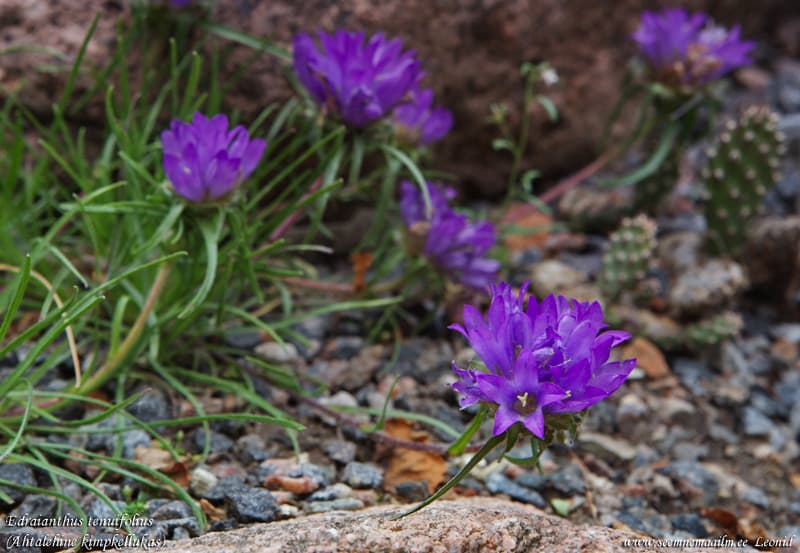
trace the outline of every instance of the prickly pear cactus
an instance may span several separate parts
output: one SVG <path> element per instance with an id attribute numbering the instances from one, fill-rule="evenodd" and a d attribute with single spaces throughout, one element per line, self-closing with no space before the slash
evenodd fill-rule
<path id="1" fill-rule="evenodd" d="M 780 157 L 784 152 L 783 135 L 777 130 L 777 116 L 765 106 L 751 106 L 745 110 L 737 121 L 728 120 L 715 143 L 706 151 L 707 161 L 702 173 L 708 195 L 705 212 L 709 229 L 708 246 L 713 254 L 736 254 L 744 241 L 748 224 L 761 209 L 763 197 L 779 178 L 778 170 Z"/>
<path id="2" fill-rule="evenodd" d="M 663 201 L 667 199 L 674 189 L 679 177 L 679 164 L 682 153 L 682 149 L 676 146 L 664 160 L 656 172 L 648 178 L 636 184 L 634 188 L 633 207 L 638 212 L 655 213 Z"/>
<path id="3" fill-rule="evenodd" d="M 725 341 L 735 338 L 741 330 L 743 322 L 739 314 L 730 311 L 727 311 L 706 319 L 702 320 L 687 327 L 684 332 L 685 342 L 690 346 L 696 349 L 702 349 L 711 346 L 717 345 Z"/>
<path id="4" fill-rule="evenodd" d="M 638 283 L 642 281 L 651 267 L 655 244 L 656 223 L 645 215 L 640 215 L 634 218 L 625 218 L 618 230 L 611 235 L 608 249 L 603 258 L 603 264 L 600 282 L 602 293 L 608 299 L 612 300 L 617 298 L 623 291 L 635 289 Z"/>

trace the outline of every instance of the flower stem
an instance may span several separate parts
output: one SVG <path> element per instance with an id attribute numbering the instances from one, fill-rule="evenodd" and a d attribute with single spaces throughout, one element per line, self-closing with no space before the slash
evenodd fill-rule
<path id="1" fill-rule="evenodd" d="M 505 433 L 493 437 L 477 452 L 461 470 L 443 486 L 427 499 L 410 510 L 403 513 L 393 518 L 392 520 L 398 520 L 414 513 L 422 509 L 435 501 L 441 497 L 461 481 L 465 477 L 469 474 L 474 467 L 494 449 L 507 439 Z"/>
<path id="2" fill-rule="evenodd" d="M 118 349 L 106 361 L 103 366 L 81 385 L 74 393 L 87 394 L 95 390 L 107 381 L 116 371 L 128 355 L 144 330 L 147 319 L 152 311 L 158 298 L 162 292 L 170 271 L 170 264 L 162 264 L 143 307 L 127 336 Z"/>

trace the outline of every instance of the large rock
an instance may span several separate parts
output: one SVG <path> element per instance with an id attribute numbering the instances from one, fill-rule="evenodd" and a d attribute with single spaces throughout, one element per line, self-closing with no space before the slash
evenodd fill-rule
<path id="1" fill-rule="evenodd" d="M 221 551 L 235 551 L 242 553 L 366 552 L 448 552 L 452 553 L 473 552 L 477 553 L 539 551 L 558 553 L 589 551 L 598 553 L 635 551 L 642 553 L 656 550 L 645 547 L 624 547 L 624 539 L 642 539 L 635 534 L 598 526 L 578 526 L 564 519 L 544 514 L 534 507 L 497 499 L 473 498 L 454 501 L 439 501 L 416 514 L 399 521 L 391 519 L 409 506 L 379 506 L 356 512 L 332 512 L 268 524 L 260 524 L 237 530 L 210 534 L 194 539 L 168 543 L 160 550 L 184 553 L 217 553 Z M 692 552 L 713 551 L 693 548 Z"/>
<path id="2" fill-rule="evenodd" d="M 562 77 L 559 85 L 548 91 L 562 115 L 559 122 L 551 125 L 542 111 L 536 112 L 528 163 L 545 171 L 547 178 L 574 171 L 596 155 L 597 143 L 619 91 L 620 79 L 633 48 L 629 38 L 643 9 L 656 7 L 657 2 L 646 0 L 617 0 L 613 3 L 590 0 L 343 0 L 335 3 L 328 0 L 217 0 L 212 17 L 215 22 L 290 46 L 292 36 L 299 31 L 340 28 L 359 29 L 402 37 L 408 46 L 417 49 L 428 73 L 425 84 L 436 89 L 438 101 L 455 112 L 454 134 L 439 145 L 438 167 L 458 175 L 467 187 L 497 193 L 504 189 L 511 156 L 491 151 L 491 142 L 498 132 L 486 121 L 491 103 L 508 102 L 513 119 L 518 121 L 522 87 L 518 69 L 524 61 L 549 60 Z M 0 49 L 4 50 L 0 67 L 0 87 L 25 93 L 19 96 L 36 112 L 45 113 L 59 96 L 85 32 L 96 12 L 101 14 L 99 25 L 85 56 L 90 67 L 107 63 L 116 40 L 116 18 L 128 16 L 130 2 L 120 0 L 4 0 L 0 1 Z M 266 104 L 291 94 L 277 59 L 265 55 L 255 60 L 226 100 L 247 116 L 260 112 Z M 723 23 L 742 22 L 746 38 L 764 36 L 781 14 L 800 10 L 800 4 L 783 0 L 744 2 L 737 0 L 693 0 L 682 3 L 691 9 L 710 9 Z M 82 120 L 103 115 L 100 98 L 80 114 Z M 231 54 L 234 60 L 250 60 L 253 51 L 240 47 Z M 88 70 L 75 87 L 79 91 L 88 85 Z M 226 62 L 224 70 L 234 72 L 233 64 Z"/>

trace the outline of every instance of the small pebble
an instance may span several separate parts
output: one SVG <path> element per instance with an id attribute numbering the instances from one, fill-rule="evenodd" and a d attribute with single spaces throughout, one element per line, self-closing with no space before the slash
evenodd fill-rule
<path id="1" fill-rule="evenodd" d="M 330 459 L 336 462 L 344 464 L 350 463 L 355 459 L 356 451 L 356 445 L 352 442 L 336 439 L 325 440 L 323 444 L 323 449 Z"/>
<path id="2" fill-rule="evenodd" d="M 326 501 L 315 501 L 306 503 L 306 510 L 310 513 L 321 513 L 338 510 L 358 510 L 364 508 L 364 504 L 361 500 L 351 497 L 347 498 L 343 498 Z"/>
<path id="3" fill-rule="evenodd" d="M 316 491 L 309 497 L 309 501 L 329 501 L 353 496 L 353 490 L 349 486 L 343 483 L 337 483 L 327 487 Z"/>
<path id="4" fill-rule="evenodd" d="M 547 480 L 549 485 L 557 491 L 565 495 L 576 495 L 585 493 L 585 488 L 582 471 L 577 465 L 572 464 L 559 471 L 548 476 Z"/>
<path id="5" fill-rule="evenodd" d="M 280 344 L 276 342 L 265 342 L 255 347 L 255 352 L 260 358 L 269 363 L 282 364 L 291 364 L 299 359 L 299 354 L 294 344 L 287 342 Z"/>
<path id="6" fill-rule="evenodd" d="M 770 505 L 770 500 L 766 493 L 761 488 L 755 487 L 751 487 L 741 494 L 740 499 L 763 509 L 768 509 Z"/>
<path id="7" fill-rule="evenodd" d="M 353 488 L 379 488 L 383 481 L 383 470 L 379 467 L 373 464 L 369 463 L 351 462 L 346 465 L 342 474 L 342 480 Z"/>
<path id="8" fill-rule="evenodd" d="M 746 406 L 743 411 L 743 421 L 744 431 L 747 436 L 756 437 L 764 437 L 769 436 L 771 428 L 773 427 L 772 421 L 758 410 L 751 406 Z"/>
<path id="9" fill-rule="evenodd" d="M 428 497 L 428 485 L 426 481 L 408 481 L 395 484 L 395 489 L 398 496 L 413 502 L 418 502 L 422 501 Z"/>
<path id="10" fill-rule="evenodd" d="M 693 513 L 689 514 L 681 514 L 675 515 L 671 518 L 671 522 L 674 529 L 687 532 L 693 536 L 700 538 L 708 536 L 708 531 L 702 521 L 701 517 L 696 514 Z"/>
<path id="11" fill-rule="evenodd" d="M 196 496 L 203 496 L 217 484 L 219 480 L 215 475 L 206 468 L 202 466 L 197 466 L 190 474 L 190 491 Z"/>
<path id="12" fill-rule="evenodd" d="M 540 492 L 544 490 L 548 481 L 547 477 L 537 472 L 530 471 L 526 471 L 515 478 L 515 482 L 527 488 L 535 490 Z"/>
<path id="13" fill-rule="evenodd" d="M 504 494 L 518 501 L 531 504 L 540 508 L 545 508 L 547 503 L 539 493 L 531 489 L 522 486 L 511 480 L 501 473 L 496 472 L 489 475 L 486 480 L 486 488 L 490 493 L 499 494 Z"/>
<path id="14" fill-rule="evenodd" d="M 245 488 L 232 491 L 226 494 L 225 499 L 229 512 L 240 522 L 270 522 L 278 517 L 279 507 L 270 492 L 262 488 Z"/>

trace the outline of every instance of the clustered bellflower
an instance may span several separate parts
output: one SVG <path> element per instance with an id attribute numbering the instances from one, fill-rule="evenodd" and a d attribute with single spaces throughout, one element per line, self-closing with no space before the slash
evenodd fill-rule
<path id="1" fill-rule="evenodd" d="M 689 88 L 702 86 L 723 76 L 732 70 L 752 63 L 749 54 L 755 47 L 754 41 L 741 41 L 739 25 L 728 29 L 714 24 L 708 16 L 702 13 L 690 14 L 681 7 L 654 12 L 643 12 L 638 30 L 632 35 L 641 52 L 661 81 L 670 86 Z"/>
<path id="2" fill-rule="evenodd" d="M 400 104 L 408 100 L 411 93 L 423 75 L 414 51 L 404 50 L 400 39 L 389 40 L 379 33 L 367 39 L 364 33 L 339 30 L 332 35 L 322 32 L 317 33 L 321 50 L 310 35 L 301 32 L 295 37 L 293 47 L 294 69 L 299 80 L 316 102 L 337 114 L 345 124 L 355 128 L 361 128 L 390 113 Z"/>
<path id="3" fill-rule="evenodd" d="M 433 91 L 429 89 L 417 89 L 412 92 L 412 101 L 398 106 L 394 112 L 394 122 L 400 134 L 410 142 L 422 145 L 428 145 L 441 139 L 450 131 L 453 121 L 451 112 L 445 108 L 433 107 Z"/>
<path id="4" fill-rule="evenodd" d="M 526 282 L 516 297 L 510 284 L 500 283 L 491 287 L 491 302 L 485 319 L 475 307 L 466 304 L 463 314 L 464 323 L 449 326 L 464 335 L 485 365 L 486 372 L 472 368 L 462 369 L 453 363 L 453 369 L 459 379 L 452 387 L 460 394 L 461 408 L 480 402 L 495 408 L 493 435 L 498 436 L 519 422 L 535 437 L 544 439 L 548 415 L 558 416 L 579 413 L 607 397 L 617 390 L 635 366 L 637 360 L 608 361 L 612 348 L 629 339 L 631 335 L 622 331 L 607 330 L 599 302 L 586 303 L 568 299 L 562 296 L 549 295 L 539 302 L 532 296 L 525 300 Z"/>
<path id="5" fill-rule="evenodd" d="M 242 125 L 228 130 L 229 123 L 226 115 L 218 114 L 209 119 L 197 112 L 189 124 L 176 119 L 172 121 L 169 129 L 162 132 L 161 139 L 164 154 L 163 161 L 164 170 L 178 195 L 192 202 L 218 201 L 229 193 L 256 168 L 266 148 L 264 140 L 250 138 L 246 129 Z"/>
<path id="6" fill-rule="evenodd" d="M 471 223 L 466 216 L 453 211 L 449 203 L 456 193 L 451 188 L 443 189 L 431 183 L 426 183 L 431 202 L 430 214 L 426 213 L 426 208 L 422 192 L 419 187 L 404 180 L 401 184 L 401 194 L 400 205 L 401 215 L 412 236 L 421 240 L 421 252 L 444 274 L 453 280 L 473 289 L 484 289 L 496 280 L 496 274 L 500 267 L 500 262 L 484 257 L 495 244 L 495 231 L 493 225 L 487 221 Z"/>

